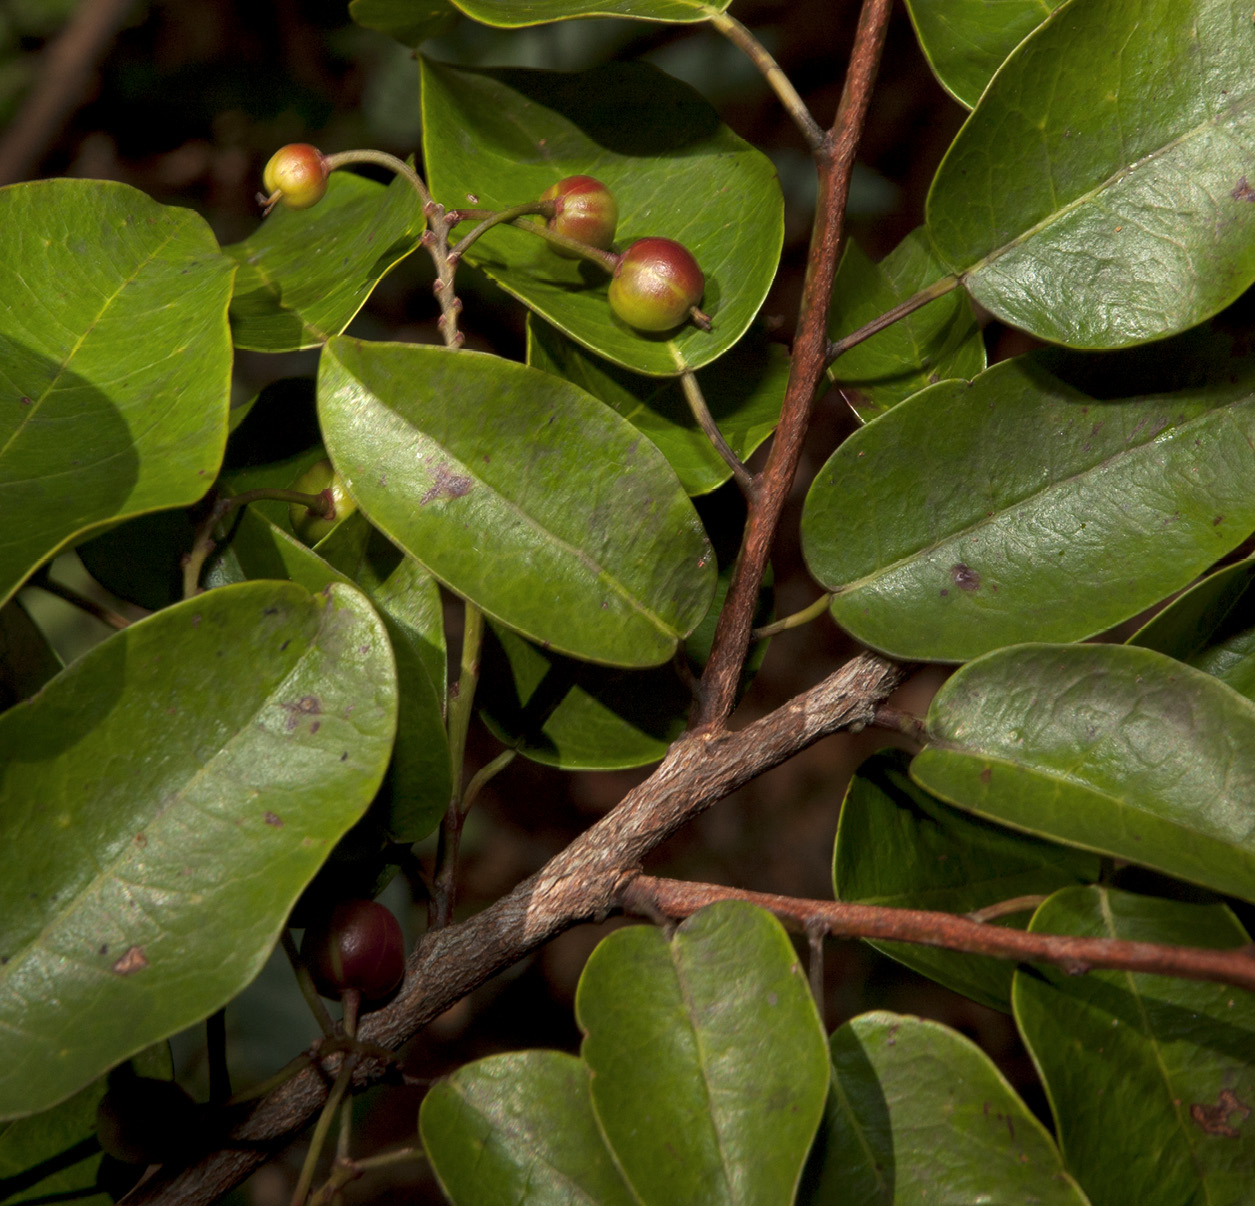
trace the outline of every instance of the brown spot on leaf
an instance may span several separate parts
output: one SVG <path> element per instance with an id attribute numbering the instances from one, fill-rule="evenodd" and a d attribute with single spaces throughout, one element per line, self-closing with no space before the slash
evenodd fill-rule
<path id="1" fill-rule="evenodd" d="M 1212 526 L 1218 526 L 1222 523 L 1224 519 L 1224 515 L 1218 515 L 1213 518 Z"/>
<path id="2" fill-rule="evenodd" d="M 267 810 L 263 815 L 263 819 L 267 825 L 278 828 L 282 828 L 284 823 L 280 817 L 272 811 Z"/>
<path id="3" fill-rule="evenodd" d="M 1220 1092 L 1216 1105 L 1205 1105 L 1201 1103 L 1193 1103 L 1190 1107 L 1190 1114 L 1195 1123 L 1208 1134 L 1232 1138 L 1240 1137 L 1239 1126 L 1250 1114 L 1250 1108 L 1243 1103 L 1231 1089 L 1225 1089 Z M 1230 1121 L 1236 1119 L 1236 1124 Z"/>
<path id="4" fill-rule="evenodd" d="M 293 703 L 284 703 L 280 705 L 288 712 L 288 719 L 285 726 L 288 733 L 294 731 L 303 716 L 320 716 L 322 711 L 321 701 L 317 696 L 308 695 Z"/>
<path id="5" fill-rule="evenodd" d="M 32 399 L 29 397 L 24 395 L 19 398 L 20 405 L 29 406 L 33 404 Z"/>
<path id="6" fill-rule="evenodd" d="M 472 479 L 466 475 L 454 473 L 446 463 L 436 466 L 432 484 L 419 500 L 420 505 L 425 505 L 442 498 L 454 498 L 461 497 L 469 493 L 473 485 Z"/>
<path id="7" fill-rule="evenodd" d="M 148 967 L 148 961 L 142 947 L 132 945 L 112 966 L 113 973 L 123 976 L 127 976 Z"/>
<path id="8" fill-rule="evenodd" d="M 140 831 L 135 836 L 134 840 L 135 844 L 141 848 L 145 848 L 148 844 L 148 840 L 144 832 Z"/>
<path id="9" fill-rule="evenodd" d="M 984 767 L 979 774 L 979 779 L 982 784 L 987 784 L 991 781 L 992 773 L 991 767 Z"/>
<path id="10" fill-rule="evenodd" d="M 1237 184 L 1230 194 L 1233 199 L 1248 202 L 1255 202 L 1255 189 L 1250 186 L 1245 175 L 1239 179 Z"/>
<path id="11" fill-rule="evenodd" d="M 957 563 L 949 570 L 953 582 L 959 589 L 970 592 L 974 592 L 980 589 L 981 583 L 981 577 L 979 573 L 964 563 Z"/>

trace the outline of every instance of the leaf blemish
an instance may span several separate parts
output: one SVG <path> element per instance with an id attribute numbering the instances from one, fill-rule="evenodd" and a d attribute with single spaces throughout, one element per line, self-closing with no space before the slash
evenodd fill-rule
<path id="1" fill-rule="evenodd" d="M 1190 1114 L 1195 1123 L 1204 1131 L 1209 1134 L 1232 1138 L 1239 1138 L 1239 1126 L 1251 1113 L 1250 1108 L 1236 1096 L 1232 1090 L 1226 1088 L 1221 1091 L 1215 1105 L 1205 1105 L 1201 1103 L 1193 1103 L 1190 1107 Z M 1236 1119 L 1236 1123 L 1231 1123 L 1230 1119 Z"/>
<path id="2" fill-rule="evenodd" d="M 322 711 L 321 702 L 317 696 L 308 695 L 293 703 L 284 703 L 280 705 L 288 712 L 288 717 L 285 727 L 288 732 L 294 731 L 304 716 L 320 716 Z"/>
<path id="3" fill-rule="evenodd" d="M 424 505 L 441 498 L 457 498 L 466 495 L 472 488 L 472 479 L 466 475 L 454 473 L 447 464 L 440 464 L 435 469 L 432 484 L 420 499 L 420 505 Z"/>
<path id="4" fill-rule="evenodd" d="M 132 946 L 113 964 L 112 969 L 114 973 L 123 976 L 130 975 L 148 966 L 148 961 L 142 947 Z"/>
<path id="5" fill-rule="evenodd" d="M 275 813 L 268 810 L 263 815 L 264 822 L 268 825 L 277 828 L 282 828 L 284 823 L 282 819 Z"/>
<path id="6" fill-rule="evenodd" d="M 1245 175 L 1239 179 L 1237 184 L 1230 194 L 1233 199 L 1246 202 L 1255 202 L 1255 189 L 1250 186 Z"/>
<path id="7" fill-rule="evenodd" d="M 964 591 L 973 592 L 979 590 L 981 585 L 981 577 L 979 573 L 964 563 L 957 563 L 950 569 L 951 578 L 955 586 Z"/>

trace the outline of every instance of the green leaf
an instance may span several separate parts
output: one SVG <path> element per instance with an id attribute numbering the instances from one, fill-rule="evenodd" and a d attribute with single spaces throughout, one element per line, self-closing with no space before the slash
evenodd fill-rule
<path id="1" fill-rule="evenodd" d="M 577 74 L 525 71 L 469 72 L 423 60 L 424 153 L 433 195 L 451 208 L 465 205 L 467 193 L 478 197 L 478 205 L 498 210 L 538 198 L 545 189 L 569 174 L 591 174 L 611 188 L 619 204 L 618 247 L 649 235 L 679 240 L 694 254 L 706 277 L 704 309 L 714 319 L 712 333 L 689 324 L 662 338 L 633 331 L 612 314 L 605 295 L 610 277 L 587 262 L 560 258 L 538 237 L 510 227 L 495 228 L 473 245 L 465 256 L 546 321 L 593 352 L 637 373 L 667 377 L 711 363 L 740 339 L 761 306 L 776 272 L 783 236 L 783 199 L 771 161 L 720 123 L 711 107 L 689 87 L 642 63 L 618 63 Z"/>
<path id="2" fill-rule="evenodd" d="M 529 315 L 527 363 L 535 368 L 569 380 L 609 405 L 660 448 L 690 496 L 709 493 L 731 478 L 731 470 L 694 419 L 678 381 L 643 377 L 596 357 L 536 318 Z M 711 414 L 731 448 L 743 462 L 772 434 L 779 420 L 791 361 L 782 346 L 770 343 L 760 332 L 752 331 L 725 356 L 696 375 Z"/>
<path id="3" fill-rule="evenodd" d="M 251 579 L 288 579 L 315 593 L 334 583 L 356 586 L 366 594 L 384 622 L 395 659 L 398 708 L 396 737 L 384 787 L 387 833 L 396 842 L 414 843 L 434 831 L 447 809 L 452 787 L 449 749 L 444 723 L 445 667 L 443 628 L 438 588 L 423 568 L 394 548 L 359 515 L 355 515 L 327 536 L 315 553 L 251 506 L 237 520 L 205 572 L 205 585 L 216 587 Z M 320 555 L 324 545 L 335 540 L 335 560 Z"/>
<path id="4" fill-rule="evenodd" d="M 339 585 L 316 597 L 294 584 L 267 582 L 225 588 L 172 607 L 107 639 L 57 677 L 36 698 L 0 716 L 0 747 L 7 752 L 0 792 L 0 1117 L 20 1116 L 54 1106 L 123 1058 L 215 1011 L 258 974 L 294 902 L 339 838 L 364 811 L 383 777 L 393 738 L 396 702 L 392 660 L 384 629 L 362 595 Z"/>
<path id="5" fill-rule="evenodd" d="M 573 656 L 614 665 L 645 666 L 663 663 L 706 613 L 715 581 L 714 556 L 696 514 L 661 454 L 627 422 L 571 384 L 495 356 L 416 345 L 366 344 L 339 337 L 322 355 L 319 384 L 320 417 L 330 455 L 368 519 L 443 582 L 506 626 Z"/>
<path id="6" fill-rule="evenodd" d="M 937 79 L 951 96 L 969 109 L 975 105 L 990 78 L 1019 42 L 1036 28 L 1051 12 L 1054 5 L 1045 0 L 906 0 L 908 11 L 922 49 Z"/>
<path id="7" fill-rule="evenodd" d="M 911 776 L 926 789 L 966 809 L 1023 830 L 1132 861 L 1219 891 L 1255 900 L 1255 837 L 1250 802 L 1255 796 L 1255 707 L 1215 679 L 1149 650 L 1109 645 L 1058 646 L 1026 645 L 996 652 L 960 668 L 935 697 L 927 719 L 931 743 L 912 762 Z"/>
<path id="8" fill-rule="evenodd" d="M 150 610 L 159 610 L 183 598 L 182 557 L 189 553 L 194 542 L 196 527 L 193 513 L 183 508 L 140 515 L 110 528 L 77 546 L 75 550 L 92 577 L 115 595 Z"/>
<path id="9" fill-rule="evenodd" d="M 1024 639 L 1076 640 L 1101 632 L 1185 585 L 1255 529 L 1255 371 L 1251 359 L 1229 361 L 1230 380 L 1145 395 L 1095 397 L 1066 384 L 1064 358 L 1033 355 L 997 364 L 970 383 L 943 382 L 902 403 L 844 442 L 812 483 L 802 519 L 803 549 L 812 574 L 835 594 L 831 613 L 858 639 L 905 659 L 963 660 Z M 1136 368 L 1136 355 L 1118 362 Z"/>
<path id="10" fill-rule="evenodd" d="M 853 776 L 840 812 L 833 871 L 836 899 L 876 905 L 964 914 L 1021 897 L 1046 895 L 1058 888 L 1099 878 L 1100 861 L 1097 857 L 1009 832 L 949 807 L 909 781 L 907 755 L 900 751 L 882 751 L 866 761 Z M 993 1008 L 1009 1011 L 1013 964 L 1007 961 L 905 943 L 875 942 L 871 945 L 926 976 Z M 1031 905 L 991 923 L 1024 928 L 1033 910 Z"/>
<path id="11" fill-rule="evenodd" d="M 732 0 L 715 0 L 709 3 L 698 0 L 454 0 L 460 9 L 476 20 L 491 26 L 512 28 L 582 17 L 615 17 L 674 23 L 691 23 L 704 21 L 727 8 Z"/>
<path id="12" fill-rule="evenodd" d="M 190 210 L 164 207 L 126 185 L 98 181 L 57 179 L 0 188 L 0 256 L 9 284 L 0 297 L 0 513 L 6 517 L 0 544 L 0 606 L 34 568 L 86 532 L 132 515 L 194 502 L 208 489 L 222 457 L 226 437 L 231 347 L 225 318 L 234 267 L 221 255 L 206 223 Z"/>
<path id="13" fill-rule="evenodd" d="M 832 1092 L 800 1202 L 849 1206 L 968 1206 L 972 1203 L 1032 1203 L 1036 1206 L 1087 1206 L 1086 1198 L 1064 1170 L 1058 1151 L 1047 1133 L 984 1053 L 965 1037 L 934 1021 L 876 1011 L 851 1020 L 832 1035 Z"/>
<path id="14" fill-rule="evenodd" d="M 1255 199 L 1249 149 L 1255 136 L 1255 40 L 1250 11 L 1228 0 L 1074 0 L 1056 10 L 1005 62 L 947 153 L 926 201 L 928 226 L 941 259 L 964 279 L 971 296 L 996 316 L 1047 340 L 1075 347 L 1114 347 L 1156 339 L 1199 323 L 1238 297 L 1255 279 Z"/>
<path id="15" fill-rule="evenodd" d="M 358 25 L 386 34 L 407 46 L 416 47 L 429 38 L 445 33 L 456 23 L 459 14 L 449 0 L 350 0 L 349 14 Z"/>
<path id="16" fill-rule="evenodd" d="M 1209 576 L 1178 598 L 1129 639 L 1128 643 L 1156 650 L 1214 676 L 1250 700 L 1255 701 L 1255 561 L 1246 558 Z"/>
<path id="17" fill-rule="evenodd" d="M 760 1203 L 771 1206 L 791 1201 L 822 1111 L 828 1078 L 822 1029 L 805 978 L 784 928 L 768 913 L 739 901 L 708 906 L 681 925 L 670 942 L 654 928 L 630 927 L 609 935 L 590 956 L 576 993 L 577 1018 L 585 1033 L 582 1054 L 591 1071 L 593 1107 L 618 1163 L 641 1202 L 648 1204 Z"/>
<path id="18" fill-rule="evenodd" d="M 637 1201 L 625 1184 L 598 1128 L 589 1096 L 589 1071 L 579 1059 L 561 1052 L 535 1050 L 493 1056 L 470 1063 L 433 1087 L 423 1101 L 418 1118 L 421 1138 L 444 1193 L 457 1206 L 630 1206 Z"/>
<path id="19" fill-rule="evenodd" d="M 24 1202 L 74 1202 L 84 1206 L 111 1206 L 116 1198 L 97 1183 L 103 1156 L 95 1138 L 97 1108 L 109 1085 L 103 1076 L 51 1109 L 0 1124 L 0 1200 L 9 1206 Z M 129 1062 L 136 1073 L 147 1077 L 172 1079 L 172 1061 L 167 1043 L 160 1043 L 145 1049 Z M 132 1177 L 136 1180 L 143 1170 L 137 1168 Z"/>
<path id="20" fill-rule="evenodd" d="M 986 368 L 983 339 L 968 300 L 956 290 L 939 298 L 844 353 L 828 370 L 829 380 L 842 387 L 847 401 L 864 422 L 924 388 L 946 378 L 971 379 Z M 855 241 L 848 242 L 834 283 L 829 320 L 829 337 L 835 340 L 852 333 L 945 275 L 923 229 L 912 232 L 878 265 L 869 260 Z"/>
<path id="21" fill-rule="evenodd" d="M 1249 1201 L 1255 1172 L 1255 1003 L 1250 994 L 1223 985 L 1095 969 L 1080 977 L 1046 967 L 1015 976 L 1014 1004 L 1021 1031 L 1045 1083 L 1066 1163 L 1096 1206 L 1121 1206 L 1125 1203 L 1240 1203 Z M 1093 887 L 1059 892 L 1041 907 L 1029 928 L 1035 932 L 1224 949 L 1251 941 L 1227 907 L 1162 900 Z"/>
<path id="22" fill-rule="evenodd" d="M 240 264 L 230 308 L 232 336 L 237 347 L 264 352 L 283 352 L 318 346 L 345 329 L 364 304 L 382 277 L 416 247 L 425 224 L 419 199 L 408 182 L 398 175 L 387 187 L 345 170 L 332 173 L 325 198 L 310 210 L 294 211 L 278 205 L 249 239 L 223 249 Z"/>

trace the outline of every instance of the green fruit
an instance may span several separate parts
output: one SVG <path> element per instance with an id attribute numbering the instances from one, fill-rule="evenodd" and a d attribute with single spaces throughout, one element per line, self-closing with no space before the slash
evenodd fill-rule
<path id="1" fill-rule="evenodd" d="M 102 1098 L 97 1108 L 96 1131 L 101 1148 L 109 1155 L 127 1164 L 144 1165 L 161 1163 L 178 1158 L 185 1153 L 197 1137 L 199 1110 L 190 1095 L 175 1082 L 161 1079 L 116 1075 L 110 1079 L 114 1082 Z"/>
<path id="2" fill-rule="evenodd" d="M 316 204 L 326 193 L 329 173 L 326 159 L 318 149 L 309 144 L 298 143 L 285 145 L 273 155 L 264 169 L 263 182 L 270 203 L 277 201 L 292 209 L 306 209 Z"/>
<path id="3" fill-rule="evenodd" d="M 651 237 L 634 242 L 621 256 L 609 286 L 609 302 L 614 313 L 626 323 L 639 330 L 653 332 L 667 331 L 683 323 L 700 300 L 704 291 L 704 277 L 694 257 L 683 245 L 670 239 Z"/>
<path id="4" fill-rule="evenodd" d="M 604 184 L 590 176 L 577 175 L 565 178 L 549 188 L 541 196 L 542 201 L 556 201 L 555 213 L 548 221 L 547 226 L 556 233 L 603 250 L 610 248 L 614 239 L 618 215 L 618 207 L 614 196 Z M 574 252 L 556 246 L 552 249 L 559 255 L 568 258 L 578 258 Z"/>
<path id="5" fill-rule="evenodd" d="M 301 947 L 301 956 L 320 993 L 336 1000 L 350 989 L 357 989 L 365 1001 L 377 1001 L 390 995 L 403 979 L 405 963 L 404 938 L 397 918 L 384 906 L 367 898 L 337 903 L 331 913 L 307 928 Z"/>
<path id="6" fill-rule="evenodd" d="M 343 480 L 335 471 L 329 459 L 323 458 L 305 470 L 289 488 L 307 494 L 319 494 L 332 505 L 331 516 L 323 516 L 298 503 L 290 504 L 289 517 L 294 532 L 307 546 L 316 544 L 344 519 L 358 508 L 348 493 Z"/>

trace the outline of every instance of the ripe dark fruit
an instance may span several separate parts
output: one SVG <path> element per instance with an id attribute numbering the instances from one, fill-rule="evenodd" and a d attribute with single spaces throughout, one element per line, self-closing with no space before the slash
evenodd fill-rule
<path id="1" fill-rule="evenodd" d="M 263 182 L 269 204 L 279 202 L 291 209 L 304 209 L 315 205 L 326 194 L 329 171 L 326 159 L 318 149 L 309 144 L 298 143 L 285 145 L 273 155 L 264 169 Z"/>
<path id="2" fill-rule="evenodd" d="M 636 241 L 622 255 L 609 285 L 609 302 L 614 313 L 629 325 L 639 330 L 653 332 L 667 331 L 683 323 L 700 300 L 704 290 L 704 276 L 692 254 L 681 244 L 670 239 L 651 237 Z"/>
<path id="3" fill-rule="evenodd" d="M 198 1109 L 190 1095 L 174 1081 L 134 1076 L 115 1080 L 102 1099 L 97 1108 L 96 1131 L 101 1148 L 109 1155 L 125 1163 L 139 1165 L 163 1163 L 181 1156 L 196 1139 Z"/>
<path id="4" fill-rule="evenodd" d="M 578 175 L 565 178 L 545 191 L 540 200 L 556 202 L 556 211 L 546 224 L 554 232 L 604 250 L 610 248 L 614 238 L 618 215 L 618 207 L 614 196 L 604 184 L 590 176 Z M 576 253 L 554 246 L 553 251 L 567 258 L 576 258 Z"/>
<path id="5" fill-rule="evenodd" d="M 329 459 L 323 458 L 305 470 L 292 485 L 290 489 L 307 494 L 319 494 L 332 505 L 332 515 L 324 516 L 299 503 L 290 504 L 289 516 L 292 527 L 299 539 L 311 546 L 319 542 L 339 523 L 357 509 L 357 505 L 348 493 L 344 481 L 334 469 Z"/>
<path id="6" fill-rule="evenodd" d="M 390 995 L 403 978 L 405 958 L 404 941 L 399 922 L 387 908 L 372 900 L 358 899 L 342 902 L 334 907 L 330 914 L 307 929 L 301 947 L 301 955 L 320 993 L 335 1000 L 351 989 L 359 990 L 364 1001 L 378 1001 Z"/>

